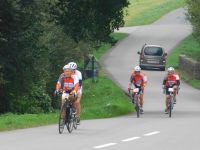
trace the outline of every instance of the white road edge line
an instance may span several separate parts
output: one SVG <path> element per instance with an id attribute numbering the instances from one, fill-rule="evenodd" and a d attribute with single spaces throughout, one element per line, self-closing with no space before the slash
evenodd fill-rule
<path id="1" fill-rule="evenodd" d="M 95 149 L 98 149 L 107 147 L 112 146 L 118 144 L 116 143 L 110 143 L 106 144 L 97 146 L 94 146 Z"/>
<path id="2" fill-rule="evenodd" d="M 133 138 L 128 138 L 120 141 L 124 142 L 133 141 L 134 140 L 142 138 L 140 137 L 131 137 Z"/>
<path id="3" fill-rule="evenodd" d="M 159 131 L 156 131 L 152 132 L 149 133 L 143 135 L 145 136 L 149 136 L 153 135 L 158 134 L 161 132 Z"/>

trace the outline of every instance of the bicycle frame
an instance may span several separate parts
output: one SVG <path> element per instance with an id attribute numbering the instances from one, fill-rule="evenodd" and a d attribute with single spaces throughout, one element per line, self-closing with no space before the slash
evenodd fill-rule
<path id="1" fill-rule="evenodd" d="M 170 98 L 168 106 L 169 108 L 169 117 L 173 116 L 172 115 L 172 110 L 174 106 L 174 88 L 168 88 L 168 90 L 170 94 Z"/>
<path id="2" fill-rule="evenodd" d="M 131 94 L 132 101 L 135 105 L 135 109 L 137 113 L 137 118 L 141 117 L 140 116 L 140 89 L 138 88 L 134 88 L 136 89 L 131 89 L 132 93 Z"/>

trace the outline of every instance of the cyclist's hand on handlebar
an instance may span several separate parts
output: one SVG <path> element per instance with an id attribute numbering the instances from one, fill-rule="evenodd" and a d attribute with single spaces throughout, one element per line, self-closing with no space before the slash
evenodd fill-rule
<path id="1" fill-rule="evenodd" d="M 77 93 L 74 89 L 70 94 L 74 95 L 74 97 L 75 97 Z"/>
<path id="2" fill-rule="evenodd" d="M 128 89 L 129 94 L 131 89 L 129 86 Z"/>
<path id="3" fill-rule="evenodd" d="M 60 94 L 62 94 L 63 90 L 62 92 L 62 89 L 58 90 L 56 90 L 54 91 L 54 95 L 57 96 Z"/>
<path id="4" fill-rule="evenodd" d="M 54 93 L 55 97 L 56 96 L 59 94 L 59 90 L 55 90 Z"/>

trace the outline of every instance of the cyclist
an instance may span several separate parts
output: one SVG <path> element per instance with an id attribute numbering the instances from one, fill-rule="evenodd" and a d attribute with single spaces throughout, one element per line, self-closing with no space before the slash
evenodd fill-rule
<path id="1" fill-rule="evenodd" d="M 178 75 L 176 74 L 175 73 L 175 69 L 172 67 L 170 67 L 166 70 L 168 71 L 166 76 L 164 77 L 163 84 L 163 89 L 165 89 L 166 98 L 165 102 L 166 106 L 165 112 L 167 115 L 168 111 L 168 106 L 170 98 L 169 94 L 170 94 L 168 90 L 170 88 L 174 88 L 174 99 L 176 99 L 175 95 L 176 97 L 177 88 L 180 84 L 180 80 Z"/>
<path id="2" fill-rule="evenodd" d="M 140 113 L 142 114 L 144 113 L 143 108 L 144 100 L 143 95 L 144 97 L 144 87 L 146 86 L 147 82 L 147 76 L 143 73 L 145 72 L 142 72 L 140 67 L 138 66 L 137 65 L 134 69 L 134 71 L 131 75 L 130 80 L 128 87 L 128 91 L 132 90 L 131 89 L 131 87 L 136 88 L 140 88 L 140 108 L 141 106 Z"/>
<path id="3" fill-rule="evenodd" d="M 62 101 L 61 108 L 64 103 L 65 97 L 66 97 L 66 93 L 69 93 L 70 95 L 69 99 L 73 102 L 76 100 L 76 96 L 79 89 L 79 85 L 78 78 L 76 75 L 73 75 L 73 71 L 69 65 L 65 65 L 63 68 L 63 72 L 60 76 L 58 80 L 56 85 L 56 89 L 55 93 L 58 94 L 61 88 L 62 90 Z"/>
<path id="4" fill-rule="evenodd" d="M 79 126 L 80 122 L 80 118 L 81 104 L 80 104 L 82 93 L 82 73 L 78 70 L 77 69 L 77 64 L 75 62 L 71 62 L 67 64 L 70 65 L 71 69 L 73 69 L 73 73 L 76 75 L 77 75 L 79 82 L 79 89 L 77 95 L 77 99 L 75 103 L 75 107 L 77 112 L 77 123 Z"/>

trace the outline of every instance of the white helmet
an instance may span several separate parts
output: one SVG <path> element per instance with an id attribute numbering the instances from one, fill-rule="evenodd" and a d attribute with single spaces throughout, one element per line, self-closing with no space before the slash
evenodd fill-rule
<path id="1" fill-rule="evenodd" d="M 140 72 L 141 70 L 140 66 L 136 66 L 134 69 L 135 72 Z"/>
<path id="2" fill-rule="evenodd" d="M 77 69 L 77 64 L 75 62 L 71 62 L 67 64 L 72 68 L 70 69 L 74 69 L 73 70 Z"/>
<path id="3" fill-rule="evenodd" d="M 166 70 L 169 72 L 174 73 L 175 71 L 176 70 L 172 67 L 170 67 Z"/>
<path id="4" fill-rule="evenodd" d="M 72 70 L 70 66 L 71 65 L 65 65 L 63 68 L 63 70 Z"/>

